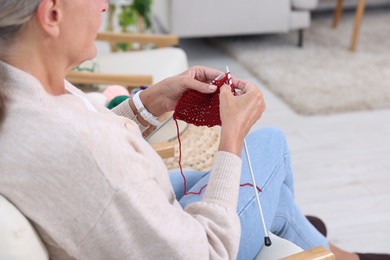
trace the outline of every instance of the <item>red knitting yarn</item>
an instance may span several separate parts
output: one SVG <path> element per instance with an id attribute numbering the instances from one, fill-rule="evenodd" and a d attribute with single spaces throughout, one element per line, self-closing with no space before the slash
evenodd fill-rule
<path id="1" fill-rule="evenodd" d="M 225 84 L 231 85 L 232 91 L 234 93 L 234 87 L 229 81 L 229 72 L 224 75 L 224 77 L 218 80 L 213 80 L 212 84 L 216 85 L 217 89 L 214 93 L 210 94 L 201 93 L 197 91 L 193 90 L 187 90 L 181 98 L 177 104 L 173 116 L 173 120 L 181 120 L 193 125 L 198 126 L 205 126 L 212 127 L 217 125 L 221 125 L 220 113 L 219 108 L 219 99 L 220 87 Z"/>

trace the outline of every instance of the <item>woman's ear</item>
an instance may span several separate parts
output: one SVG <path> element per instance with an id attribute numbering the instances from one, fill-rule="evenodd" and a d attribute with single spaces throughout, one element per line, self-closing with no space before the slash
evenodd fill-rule
<path id="1" fill-rule="evenodd" d="M 60 31 L 60 20 L 62 16 L 61 14 L 60 1 L 61 0 L 41 0 L 36 13 L 37 21 L 38 23 L 44 31 L 48 34 L 52 36 L 58 36 Z"/>

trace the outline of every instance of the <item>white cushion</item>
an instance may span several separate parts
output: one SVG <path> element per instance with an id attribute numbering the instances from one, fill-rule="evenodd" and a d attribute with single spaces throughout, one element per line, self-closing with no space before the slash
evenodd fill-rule
<path id="1" fill-rule="evenodd" d="M 269 236 L 271 240 L 272 244 L 272 245 L 268 247 L 264 246 L 256 257 L 255 260 L 277 260 L 303 251 L 301 248 L 289 241 L 285 239 L 279 237 L 269 232 Z"/>
<path id="2" fill-rule="evenodd" d="M 27 219 L 23 216 L 17 208 L 1 195 L 0 196 L 0 259 L 15 260 L 23 260 L 27 259 L 40 260 L 44 260 L 49 259 L 47 251 L 39 237 L 34 229 Z"/>
<path id="3" fill-rule="evenodd" d="M 126 74 L 130 74 L 152 75 L 153 79 L 153 84 L 165 78 L 179 74 L 188 69 L 188 63 L 186 54 L 182 49 L 174 47 L 164 47 L 166 48 L 161 48 L 146 50 L 124 52 L 120 52 L 98 55 L 96 61 L 98 64 L 98 68 L 99 72 L 103 73 Z"/>

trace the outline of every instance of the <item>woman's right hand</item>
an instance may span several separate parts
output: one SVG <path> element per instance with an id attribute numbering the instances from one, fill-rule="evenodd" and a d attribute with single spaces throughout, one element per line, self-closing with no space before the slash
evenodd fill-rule
<path id="1" fill-rule="evenodd" d="M 220 113 L 222 125 L 219 150 L 233 153 L 240 156 L 245 136 L 247 135 L 251 128 L 261 116 L 266 107 L 265 104 L 262 93 L 256 85 L 250 82 L 233 78 L 233 83 L 238 92 L 234 96 L 231 91 L 231 87 L 227 85 L 222 86 L 220 90 Z"/>

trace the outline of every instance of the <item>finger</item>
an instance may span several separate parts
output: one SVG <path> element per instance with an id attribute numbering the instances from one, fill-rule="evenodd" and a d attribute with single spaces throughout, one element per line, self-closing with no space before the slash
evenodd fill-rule
<path id="1" fill-rule="evenodd" d="M 217 90 L 217 86 L 209 83 L 205 83 L 191 78 L 186 78 L 185 81 L 185 88 L 194 90 L 199 92 L 208 94 L 209 93 L 213 93 Z"/>
<path id="2" fill-rule="evenodd" d="M 232 78 L 233 84 L 235 88 L 243 90 L 248 84 L 252 84 L 251 83 L 245 80 L 234 78 Z"/>
<path id="3" fill-rule="evenodd" d="M 229 85 L 225 84 L 221 86 L 220 90 L 220 94 L 223 95 L 229 94 L 233 96 L 231 92 L 231 87 Z"/>
<path id="4" fill-rule="evenodd" d="M 244 94 L 244 92 L 240 89 L 236 88 L 235 91 L 235 96 L 240 96 Z"/>
<path id="5" fill-rule="evenodd" d="M 206 83 L 209 83 L 220 75 L 225 73 L 222 71 L 206 67 L 202 66 L 196 66 L 191 68 L 194 74 L 193 73 L 193 78 Z"/>
<path id="6" fill-rule="evenodd" d="M 241 94 L 244 94 L 253 90 L 253 89 L 257 89 L 257 86 L 254 84 L 250 82 L 243 80 L 236 80 L 236 84 L 234 84 L 234 86 L 236 89 L 236 92 L 240 92 L 238 90 L 242 91 L 241 92 Z"/>

